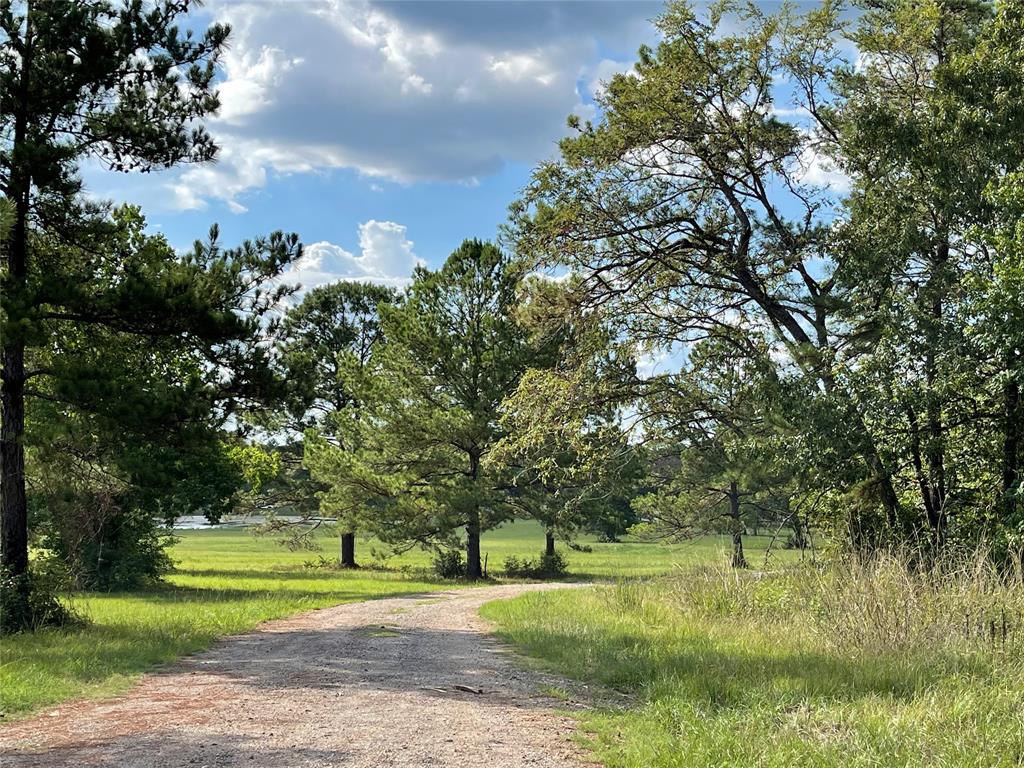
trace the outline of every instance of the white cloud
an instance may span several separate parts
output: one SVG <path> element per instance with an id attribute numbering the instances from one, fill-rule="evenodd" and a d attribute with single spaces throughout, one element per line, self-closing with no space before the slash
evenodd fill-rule
<path id="1" fill-rule="evenodd" d="M 832 159 L 809 144 L 801 151 L 796 172 L 796 177 L 800 182 L 839 194 L 844 194 L 849 192 L 851 188 L 851 179 L 845 172 L 840 169 Z"/>
<path id="2" fill-rule="evenodd" d="M 272 106 L 274 92 L 287 72 L 304 63 L 301 57 L 290 58 L 279 48 L 263 45 L 257 50 L 229 48 L 224 57 L 223 64 L 225 79 L 218 89 L 221 103 L 221 107 L 216 120 L 229 124 L 239 124 L 248 116 Z"/>
<path id="3" fill-rule="evenodd" d="M 807 108 L 803 106 L 789 107 L 781 107 L 776 104 L 772 104 L 770 110 L 770 114 L 780 119 L 793 119 L 797 120 L 808 121 L 813 117 Z"/>
<path id="4" fill-rule="evenodd" d="M 653 33 L 647 21 L 658 11 L 659 4 L 590 2 L 503 3 L 375 3 L 364 0 L 334 0 L 229 2 L 215 0 L 208 8 L 216 20 L 232 25 L 231 43 L 222 61 L 221 112 L 206 124 L 223 148 L 217 164 L 174 170 L 161 179 L 165 193 L 159 207 L 200 210 L 211 200 L 222 200 L 233 212 L 244 212 L 246 192 L 263 187 L 276 175 L 350 168 L 370 178 L 406 183 L 423 180 L 471 183 L 497 172 L 508 162 L 532 164 L 554 153 L 556 141 L 566 133 L 565 118 L 571 113 L 592 115 L 593 107 L 579 90 L 598 87 L 599 81 L 629 65 L 599 57 L 599 42 L 630 51 Z M 120 182 L 99 183 L 101 195 Z"/>
<path id="5" fill-rule="evenodd" d="M 370 220 L 360 224 L 358 237 L 360 252 L 357 256 L 338 245 L 325 241 L 313 243 L 304 247 L 302 257 L 282 277 L 283 283 L 300 285 L 303 291 L 343 279 L 368 281 L 400 287 L 409 283 L 414 266 L 424 263 L 414 254 L 414 243 L 407 238 L 407 228 L 403 225 L 388 221 Z"/>
<path id="6" fill-rule="evenodd" d="M 671 372 L 670 363 L 673 363 L 673 355 L 671 350 L 660 349 L 643 351 L 637 358 L 636 363 L 637 375 L 642 379 L 648 379 L 660 374 Z"/>
<path id="7" fill-rule="evenodd" d="M 606 87 L 616 74 L 628 74 L 636 76 L 632 61 L 618 61 L 606 58 L 601 60 L 592 70 L 587 86 L 591 97 L 596 99 L 602 96 Z"/>
<path id="8" fill-rule="evenodd" d="M 266 164 L 259 149 L 238 144 L 226 144 L 222 149 L 218 162 L 210 164 L 189 167 L 179 174 L 175 180 L 168 182 L 173 207 L 184 210 L 200 210 L 207 207 L 207 198 L 215 197 L 226 201 L 233 213 L 241 213 L 248 210 L 234 198 L 250 189 L 264 186 L 267 178 Z"/>
<path id="9" fill-rule="evenodd" d="M 497 79 L 516 83 L 526 80 L 531 80 L 543 86 L 550 86 L 557 79 L 557 72 L 550 70 L 551 63 L 547 61 L 543 54 L 518 53 L 508 54 L 503 57 L 491 57 L 488 67 L 489 71 L 495 75 Z"/>

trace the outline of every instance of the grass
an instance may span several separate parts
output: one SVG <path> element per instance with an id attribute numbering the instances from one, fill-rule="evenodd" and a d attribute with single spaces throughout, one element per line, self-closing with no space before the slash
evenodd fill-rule
<path id="1" fill-rule="evenodd" d="M 680 544 L 649 543 L 626 540 L 618 543 L 602 543 L 592 536 L 581 536 L 576 543 L 591 548 L 590 552 L 572 550 L 559 542 L 559 547 L 568 560 L 570 574 L 573 579 L 608 579 L 655 576 L 667 573 L 677 568 L 728 560 L 730 542 L 727 536 L 710 536 Z M 183 532 L 183 542 L 190 550 L 188 557 L 196 556 L 206 562 L 216 559 L 219 568 L 233 562 L 243 564 L 253 557 L 261 557 L 270 547 L 277 562 L 287 562 L 298 566 L 321 555 L 328 559 L 337 557 L 337 540 L 331 532 L 317 538 L 322 552 L 284 552 L 270 540 L 250 538 L 239 547 L 239 533 L 233 530 L 220 530 Z M 489 573 L 500 576 L 505 559 L 510 556 L 536 558 L 544 548 L 544 530 L 533 521 L 514 521 L 482 535 L 482 553 L 487 559 Z M 388 568 L 413 573 L 430 567 L 431 553 L 416 549 L 378 562 Z M 762 564 L 771 536 L 747 536 L 744 542 L 748 558 L 755 565 Z M 386 549 L 380 543 L 359 541 L 356 558 L 364 565 L 372 565 L 376 562 L 369 552 Z M 793 559 L 794 553 L 782 550 L 777 543 L 771 559 L 785 561 Z M 201 549 L 191 549 L 199 543 L 193 541 L 193 536 L 201 537 Z"/>
<path id="2" fill-rule="evenodd" d="M 240 529 L 184 531 L 171 552 L 179 567 L 160 588 L 127 593 L 72 595 L 68 602 L 91 622 L 84 628 L 44 631 L 0 639 L 0 709 L 8 720 L 73 698 L 110 696 L 125 691 L 143 671 L 210 646 L 218 637 L 245 632 L 263 621 L 321 607 L 359 600 L 433 590 L 440 584 L 426 572 L 430 554 L 414 551 L 386 561 L 388 570 L 366 568 L 353 572 L 305 568 L 304 563 L 323 555 L 328 558 L 336 554 L 337 539 L 325 533 L 319 540 L 324 552 L 291 552 L 269 538 L 257 538 Z M 680 564 L 710 561 L 725 557 L 726 541 L 712 538 L 692 544 L 669 546 L 645 543 L 601 544 L 591 541 L 594 552 L 568 552 L 570 567 L 577 578 L 663 574 Z M 485 534 L 483 544 L 492 572 L 499 570 L 506 555 L 536 555 L 543 548 L 543 533 L 537 524 L 518 522 Z M 356 553 L 364 564 L 371 564 L 371 543 L 361 542 Z M 763 549 L 768 539 L 762 538 L 750 541 L 751 550 Z"/>
<path id="3" fill-rule="evenodd" d="M 961 579 L 906 578 L 906 568 L 815 573 L 807 569 L 766 577 L 738 577 L 698 571 L 654 582 L 534 594 L 485 606 L 484 614 L 499 624 L 501 635 L 544 664 L 568 676 L 629 694 L 631 706 L 581 714 L 589 748 L 609 768 L 840 766 L 845 767 L 1024 766 L 1024 591 L 1019 580 L 1014 587 L 977 588 Z M 1007 640 L 991 641 L 989 617 L 1012 616 L 1012 630 Z"/>

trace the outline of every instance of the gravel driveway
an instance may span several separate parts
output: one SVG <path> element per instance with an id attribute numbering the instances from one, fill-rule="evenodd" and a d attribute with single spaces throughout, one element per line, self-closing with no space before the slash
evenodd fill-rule
<path id="1" fill-rule="evenodd" d="M 543 688 L 564 682 L 522 667 L 499 642 L 487 635 L 487 624 L 476 613 L 483 602 L 560 585 L 503 585 L 352 603 L 265 624 L 252 633 L 229 638 L 207 652 L 188 657 L 163 670 L 144 677 L 127 695 L 116 699 L 70 703 L 0 728 L 0 764 L 4 768 L 102 766 L 145 768 L 260 766 L 267 768 L 481 766 L 492 768 L 578 768 L 584 764 L 570 739 L 573 722 L 553 710 L 567 705 L 542 696 Z"/>

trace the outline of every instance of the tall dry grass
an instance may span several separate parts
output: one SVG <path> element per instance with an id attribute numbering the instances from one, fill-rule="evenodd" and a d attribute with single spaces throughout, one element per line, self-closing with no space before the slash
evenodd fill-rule
<path id="1" fill-rule="evenodd" d="M 817 566 L 796 566 L 765 573 L 708 567 L 675 575 L 668 592 L 679 609 L 709 616 L 754 618 L 770 622 L 785 621 L 814 634 L 835 648 L 883 652 L 936 650 L 1009 653 L 1024 653 L 1024 568 L 1019 557 L 1007 566 L 997 567 L 984 549 L 925 559 L 907 551 L 893 551 L 869 557 L 843 556 Z"/>

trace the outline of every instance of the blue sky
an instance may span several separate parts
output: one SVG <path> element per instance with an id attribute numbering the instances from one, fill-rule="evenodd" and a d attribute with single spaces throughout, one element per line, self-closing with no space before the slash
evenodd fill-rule
<path id="1" fill-rule="evenodd" d="M 207 125 L 223 147 L 218 163 L 144 176 L 122 176 L 86 168 L 85 181 L 94 196 L 140 203 L 154 229 L 164 232 L 174 246 L 185 248 L 217 221 L 226 244 L 277 229 L 297 232 L 307 246 L 307 255 L 292 276 L 307 287 L 343 277 L 370 278 L 401 285 L 417 260 L 436 267 L 466 237 L 493 238 L 511 200 L 528 179 L 532 165 L 554 154 L 569 113 L 593 116 L 593 94 L 601 81 L 629 68 L 639 44 L 655 40 L 650 21 L 661 9 L 660 3 L 625 0 L 555 2 L 484 0 L 370 2 L 339 0 L 261 0 L 257 2 L 210 2 L 186 24 L 198 31 L 214 20 L 230 23 L 234 31 L 221 71 L 222 112 Z"/>

